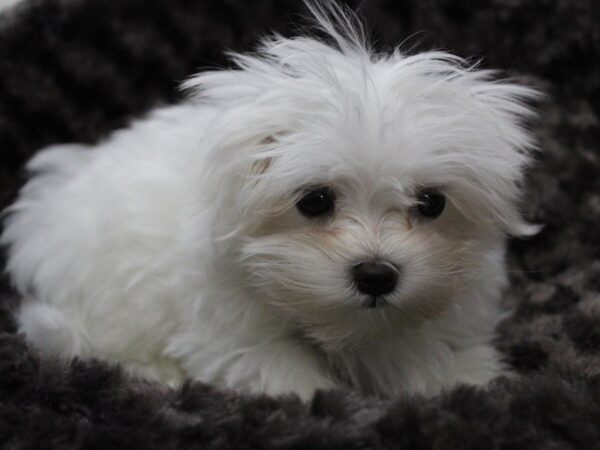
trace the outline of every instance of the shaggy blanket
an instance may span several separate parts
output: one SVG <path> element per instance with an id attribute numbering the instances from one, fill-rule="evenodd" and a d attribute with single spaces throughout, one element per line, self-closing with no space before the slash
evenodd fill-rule
<path id="1" fill-rule="evenodd" d="M 509 242 L 509 267 L 512 283 L 505 300 L 515 311 L 499 328 L 497 345 L 518 376 L 498 379 L 485 388 L 459 386 L 432 399 L 413 396 L 379 399 L 341 391 L 319 392 L 310 404 L 303 404 L 293 395 L 276 398 L 242 395 L 194 382 L 175 389 L 127 376 L 120 368 L 98 362 L 62 361 L 43 358 L 16 333 L 9 314 L 17 299 L 6 280 L 1 282 L 0 347 L 0 447 L 10 449 L 126 449 L 307 448 L 488 449 L 600 449 L 600 70 L 600 9 L 594 0 L 371 0 L 350 2 L 368 22 L 378 47 L 384 49 L 403 42 L 406 49 L 446 48 L 464 57 L 484 57 L 484 66 L 504 69 L 511 75 L 525 76 L 549 94 L 535 128 L 543 150 L 530 174 L 525 206 L 532 221 L 546 225 L 535 238 Z M 176 84 L 197 69 L 226 65 L 223 49 L 251 49 L 258 35 L 273 29 L 288 35 L 304 10 L 299 0 L 242 1 L 224 0 L 30 0 L 0 16 L 0 204 L 6 207 L 23 181 L 22 165 L 38 148 L 55 142 L 95 141 L 156 105 L 180 99 Z"/>

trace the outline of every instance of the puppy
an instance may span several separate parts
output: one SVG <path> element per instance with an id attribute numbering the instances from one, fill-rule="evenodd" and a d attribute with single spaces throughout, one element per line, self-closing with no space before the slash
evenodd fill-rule
<path id="1" fill-rule="evenodd" d="M 8 272 L 24 299 L 16 317 L 21 331 L 44 353 L 117 361 L 135 373 L 174 384 L 188 377 L 224 387 L 273 394 L 293 392 L 308 400 L 315 390 L 343 386 L 380 396 L 413 391 L 430 395 L 459 382 L 481 384 L 504 372 L 499 356 L 492 345 L 495 327 L 504 314 L 498 303 L 506 283 L 504 252 L 506 235 L 527 236 L 537 230 L 522 219 L 518 209 L 521 180 L 535 142 L 522 124 L 532 113 L 527 104 L 538 95 L 533 89 L 494 79 L 490 72 L 477 70 L 461 59 L 443 52 L 373 54 L 353 16 L 333 3 L 313 1 L 308 4 L 326 38 L 273 36 L 264 40 L 256 55 L 233 54 L 236 69 L 198 73 L 183 86 L 194 93 L 187 102 L 158 110 L 95 146 L 59 145 L 43 150 L 27 165 L 33 176 L 9 211 L 1 241 L 8 247 Z"/>

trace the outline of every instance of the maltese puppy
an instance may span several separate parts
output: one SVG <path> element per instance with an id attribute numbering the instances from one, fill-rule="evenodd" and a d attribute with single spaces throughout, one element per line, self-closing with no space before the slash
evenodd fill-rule
<path id="1" fill-rule="evenodd" d="M 499 302 L 506 283 L 504 252 L 506 235 L 521 236 L 536 232 L 518 213 L 520 185 L 535 142 L 522 124 L 532 113 L 527 104 L 538 95 L 533 89 L 494 79 L 489 71 L 476 70 L 460 58 L 441 52 L 376 54 L 369 49 L 356 18 L 332 2 L 313 1 L 308 4 L 326 37 L 268 37 L 255 54 L 233 54 L 236 69 L 199 73 L 183 85 L 192 92 L 188 101 L 158 110 L 95 145 L 57 145 L 41 151 L 27 166 L 33 175 L 8 213 L 2 240 L 8 249 L 7 269 L 23 300 L 16 316 L 20 330 L 44 353 L 116 361 L 134 373 L 171 383 L 191 378 L 225 387 L 272 394 L 294 392 L 308 400 L 315 390 L 343 386 L 380 396 L 412 391 L 431 395 L 458 382 L 481 384 L 504 372 L 501 360 L 492 343 L 496 324 L 505 316 Z"/>

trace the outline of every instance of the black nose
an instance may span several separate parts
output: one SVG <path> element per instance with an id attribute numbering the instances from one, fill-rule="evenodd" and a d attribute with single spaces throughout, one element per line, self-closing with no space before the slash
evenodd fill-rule
<path id="1" fill-rule="evenodd" d="M 353 277 L 358 289 L 362 293 L 374 296 L 383 295 L 393 291 L 397 284 L 399 274 L 397 269 L 389 263 L 373 261 L 360 263 L 353 267 Z"/>

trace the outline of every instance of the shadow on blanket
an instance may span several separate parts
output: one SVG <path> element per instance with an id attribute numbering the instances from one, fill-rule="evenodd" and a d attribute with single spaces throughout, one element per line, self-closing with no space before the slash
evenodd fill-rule
<path id="1" fill-rule="evenodd" d="M 546 224 L 543 232 L 531 240 L 510 242 L 509 257 L 512 284 L 506 299 L 515 312 L 499 329 L 498 346 L 520 377 L 498 380 L 485 389 L 458 387 L 433 399 L 410 397 L 381 400 L 344 392 L 318 393 L 311 405 L 304 405 L 292 396 L 275 399 L 224 392 L 195 382 L 176 390 L 125 376 L 120 369 L 96 362 L 61 362 L 41 358 L 12 328 L 9 311 L 16 298 L 5 279 L 1 282 L 0 347 L 0 448 L 140 448 L 275 448 L 538 449 L 600 448 L 600 72 L 597 61 L 600 54 L 600 11 L 593 0 L 485 0 L 477 3 L 460 0 L 370 0 L 361 7 L 380 46 L 391 46 L 416 33 L 407 45 L 419 48 L 445 47 L 463 56 L 485 57 L 485 64 L 528 76 L 550 94 L 537 129 L 544 151 L 530 176 L 529 205 L 532 221 Z M 258 32 L 274 29 L 287 33 L 295 13 L 303 10 L 299 1 L 242 2 L 209 0 L 33 0 L 0 17 L 0 206 L 6 206 L 22 182 L 22 164 L 37 148 L 55 142 L 95 140 L 158 103 L 177 101 L 176 84 L 198 68 L 224 64 L 223 48 L 245 49 L 251 47 Z"/>

